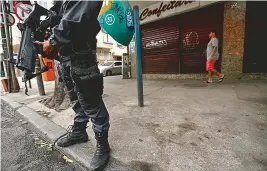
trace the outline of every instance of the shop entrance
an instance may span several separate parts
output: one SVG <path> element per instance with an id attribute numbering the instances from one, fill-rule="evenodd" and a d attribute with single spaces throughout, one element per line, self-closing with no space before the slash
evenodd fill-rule
<path id="1" fill-rule="evenodd" d="M 206 73 L 206 48 L 210 38 L 208 36 L 211 30 L 215 30 L 216 36 L 219 40 L 219 49 L 220 57 L 216 64 L 216 68 L 219 72 L 220 70 L 222 47 L 223 13 L 223 2 L 215 5 L 177 16 L 171 17 L 151 23 L 146 24 L 141 26 L 142 52 L 143 72 L 146 74 L 191 74 Z"/>
<path id="2" fill-rule="evenodd" d="M 246 73 L 267 73 L 267 53 L 266 49 L 267 31 L 267 21 L 266 23 L 267 15 L 267 11 L 266 13 L 267 6 L 267 2 L 261 1 L 254 2 L 252 1 L 248 1 L 246 7 L 246 19 L 245 40 L 244 56 L 243 67 L 243 72 Z"/>

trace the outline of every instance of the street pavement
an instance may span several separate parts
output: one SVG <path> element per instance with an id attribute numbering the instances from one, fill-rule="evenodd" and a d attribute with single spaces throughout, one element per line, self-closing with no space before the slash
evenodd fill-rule
<path id="1" fill-rule="evenodd" d="M 104 93 L 103 98 L 109 112 L 111 125 L 109 139 L 111 147 L 111 160 L 105 170 L 110 171 L 188 171 L 194 170 L 201 171 L 211 170 L 226 171 L 250 171 L 254 170 L 267 171 L 267 80 L 235 80 L 225 79 L 223 83 L 204 84 L 202 80 L 143 80 L 144 98 L 145 107 L 138 107 L 137 98 L 136 79 L 123 80 L 120 75 L 114 77 L 104 77 Z M 2 93 L 1 99 L 14 108 L 39 130 L 52 141 L 63 133 L 68 126 L 73 123 L 74 111 L 70 108 L 60 112 L 45 107 L 38 101 L 52 95 L 54 90 L 54 82 L 45 82 L 46 96 L 39 96 L 36 81 L 32 80 L 32 87 L 29 91 L 30 96 L 25 96 L 22 88 L 20 93 Z M 61 149 L 65 153 L 87 168 L 95 150 L 95 142 L 94 135 L 89 122 L 88 126 L 89 142 Z"/>
<path id="2" fill-rule="evenodd" d="M 1 152 L 1 165 L 2 171 L 80 171 L 81 169 L 73 164 L 65 162 L 63 155 L 56 151 L 50 151 L 51 148 L 47 148 L 50 146 L 45 146 L 46 142 L 41 139 L 36 133 L 33 129 L 33 127 L 26 122 L 22 117 L 18 115 L 11 109 L 7 106 L 1 103 Z"/>

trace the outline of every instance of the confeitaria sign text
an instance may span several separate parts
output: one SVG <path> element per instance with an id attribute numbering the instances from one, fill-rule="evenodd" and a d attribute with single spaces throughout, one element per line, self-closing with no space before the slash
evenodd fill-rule
<path id="1" fill-rule="evenodd" d="M 180 0 L 178 1 L 163 1 L 159 3 L 153 4 L 145 8 L 140 10 L 140 14 L 139 16 L 140 22 L 141 24 L 164 18 L 181 13 L 196 9 L 215 2 L 219 0 L 214 0 L 214 2 L 209 2 L 197 0 Z"/>
<path id="2" fill-rule="evenodd" d="M 140 19 L 141 21 L 152 15 L 156 15 L 157 17 L 161 17 L 160 16 L 163 12 L 171 10 L 177 7 L 181 7 L 182 5 L 186 5 L 197 1 L 171 1 L 166 4 L 163 3 L 165 2 L 161 2 L 159 7 L 153 9 L 147 8 L 144 9 L 140 15 Z"/>

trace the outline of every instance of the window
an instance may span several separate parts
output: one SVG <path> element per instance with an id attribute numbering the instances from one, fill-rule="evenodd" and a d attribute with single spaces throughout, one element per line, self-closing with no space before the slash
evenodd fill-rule
<path id="1" fill-rule="evenodd" d="M 47 2 L 44 2 L 44 3 L 43 7 L 47 9 L 48 7 Z"/>
<path id="2" fill-rule="evenodd" d="M 103 56 L 104 56 L 104 51 L 102 50 L 100 50 L 100 55 Z"/>
<path id="3" fill-rule="evenodd" d="M 121 66 L 122 64 L 122 62 L 115 62 L 115 66 Z"/>
<path id="4" fill-rule="evenodd" d="M 102 29 L 103 35 L 103 41 L 104 43 L 113 44 L 112 39 L 110 35 L 107 35 L 109 34 Z"/>

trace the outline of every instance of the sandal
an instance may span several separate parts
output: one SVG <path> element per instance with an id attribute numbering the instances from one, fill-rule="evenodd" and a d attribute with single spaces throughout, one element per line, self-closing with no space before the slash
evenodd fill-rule
<path id="1" fill-rule="evenodd" d="M 221 83 L 223 80 L 225 76 L 225 74 L 221 79 L 220 77 L 218 83 Z"/>
<path id="2" fill-rule="evenodd" d="M 205 83 L 212 83 L 212 81 L 207 81 L 209 80 L 205 81 L 203 82 Z"/>

